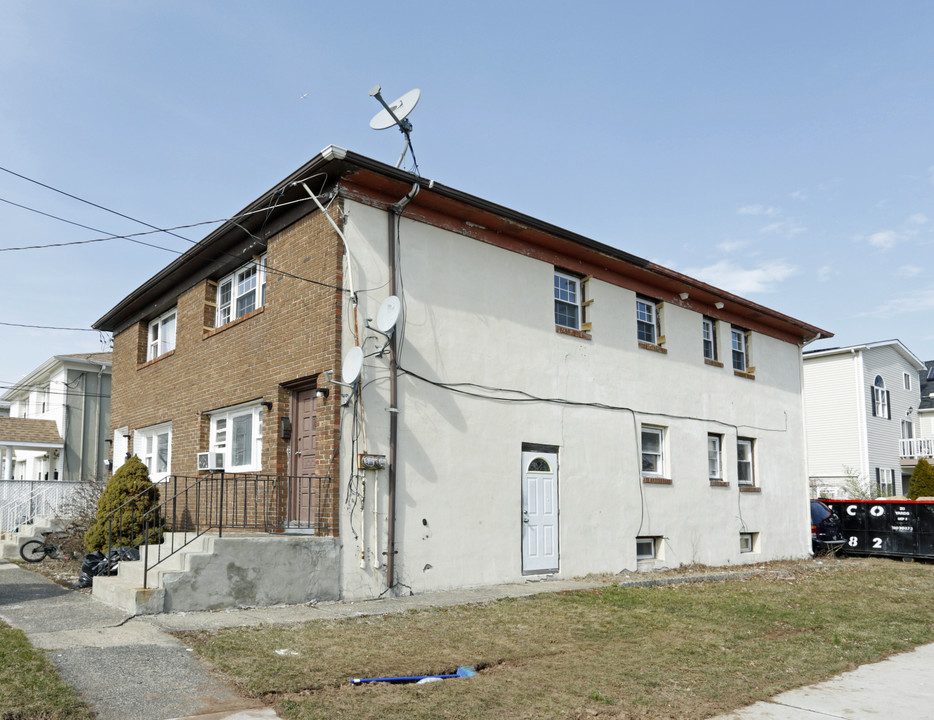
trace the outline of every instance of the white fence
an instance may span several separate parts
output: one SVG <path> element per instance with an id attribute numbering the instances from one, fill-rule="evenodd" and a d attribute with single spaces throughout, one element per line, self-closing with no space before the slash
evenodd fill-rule
<path id="1" fill-rule="evenodd" d="M 82 483 L 55 481 L 25 481 L 8 480 L 0 482 L 0 535 L 14 531 L 21 525 L 30 523 L 38 516 L 56 516 Z"/>

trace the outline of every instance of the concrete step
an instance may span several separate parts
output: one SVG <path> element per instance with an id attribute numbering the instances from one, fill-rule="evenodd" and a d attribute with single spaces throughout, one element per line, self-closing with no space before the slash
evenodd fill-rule
<path id="1" fill-rule="evenodd" d="M 93 578 L 93 598 L 135 614 L 223 609 L 233 607 L 250 607 L 339 600 L 339 538 L 281 535 L 226 535 L 222 538 L 209 534 L 149 571 L 147 577 L 147 589 L 143 589 L 143 561 L 132 562 L 122 561 L 118 567 L 118 575 L 112 577 L 102 576 Z M 150 547 L 150 565 L 155 557 Z"/>
<path id="2" fill-rule="evenodd" d="M 36 516 L 32 523 L 20 525 L 18 531 L 4 533 L 5 537 L 0 541 L 0 558 L 11 560 L 21 560 L 19 549 L 24 543 L 34 539 L 43 540 L 42 532 L 62 532 L 65 528 L 64 524 L 59 518 L 42 516 Z"/>

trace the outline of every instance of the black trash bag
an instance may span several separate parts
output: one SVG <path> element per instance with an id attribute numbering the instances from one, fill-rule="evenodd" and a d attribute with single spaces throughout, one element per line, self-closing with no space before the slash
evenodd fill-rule
<path id="1" fill-rule="evenodd" d="M 100 552 L 95 552 L 85 555 L 82 563 L 81 572 L 75 588 L 87 588 L 93 585 L 92 577 L 116 575 L 118 565 L 121 560 L 133 561 L 141 559 L 138 549 L 130 547 L 118 547 L 111 549 L 107 556 Z"/>

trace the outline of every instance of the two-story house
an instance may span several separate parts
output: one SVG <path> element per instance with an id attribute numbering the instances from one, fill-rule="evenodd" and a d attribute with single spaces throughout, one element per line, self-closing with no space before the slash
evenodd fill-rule
<path id="1" fill-rule="evenodd" d="M 803 352 L 804 394 L 808 447 L 808 471 L 812 497 L 847 498 L 858 488 L 874 496 L 900 495 L 907 491 L 907 481 L 913 469 L 902 462 L 904 442 L 915 437 L 920 399 L 919 374 L 926 366 L 897 339 L 860 345 Z"/>
<path id="2" fill-rule="evenodd" d="M 900 442 L 900 454 L 903 477 L 907 483 L 919 459 L 924 458 L 930 463 L 934 463 L 934 361 L 926 361 L 923 368 L 918 371 L 917 379 L 919 390 L 919 398 L 913 418 L 914 422 L 909 434 L 904 434 Z M 907 485 L 904 492 L 908 492 Z"/>
<path id="3" fill-rule="evenodd" d="M 8 416 L 0 418 L 0 518 L 1 530 L 9 530 L 9 522 L 20 523 L 31 515 L 53 513 L 67 494 L 68 485 L 94 479 L 106 479 L 109 466 L 111 352 L 56 355 L 31 372 L 4 393 L 0 398 L 9 408 Z"/>
<path id="4" fill-rule="evenodd" d="M 722 565 L 803 556 L 809 553 L 801 347 L 828 332 L 598 241 L 331 145 L 117 304 L 94 327 L 114 333 L 113 423 L 115 458 L 135 451 L 156 480 L 194 482 L 199 454 L 235 478 L 280 477 L 274 530 L 332 544 L 327 572 L 344 599 L 516 581 L 532 575 L 572 576 L 692 563 Z M 243 486 L 243 497 L 261 504 L 255 486 Z"/>

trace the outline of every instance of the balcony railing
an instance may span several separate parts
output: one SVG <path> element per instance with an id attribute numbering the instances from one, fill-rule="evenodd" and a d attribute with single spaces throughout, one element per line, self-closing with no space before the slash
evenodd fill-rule
<path id="1" fill-rule="evenodd" d="M 905 459 L 934 458 L 934 438 L 912 438 L 899 440 L 900 458 Z"/>

